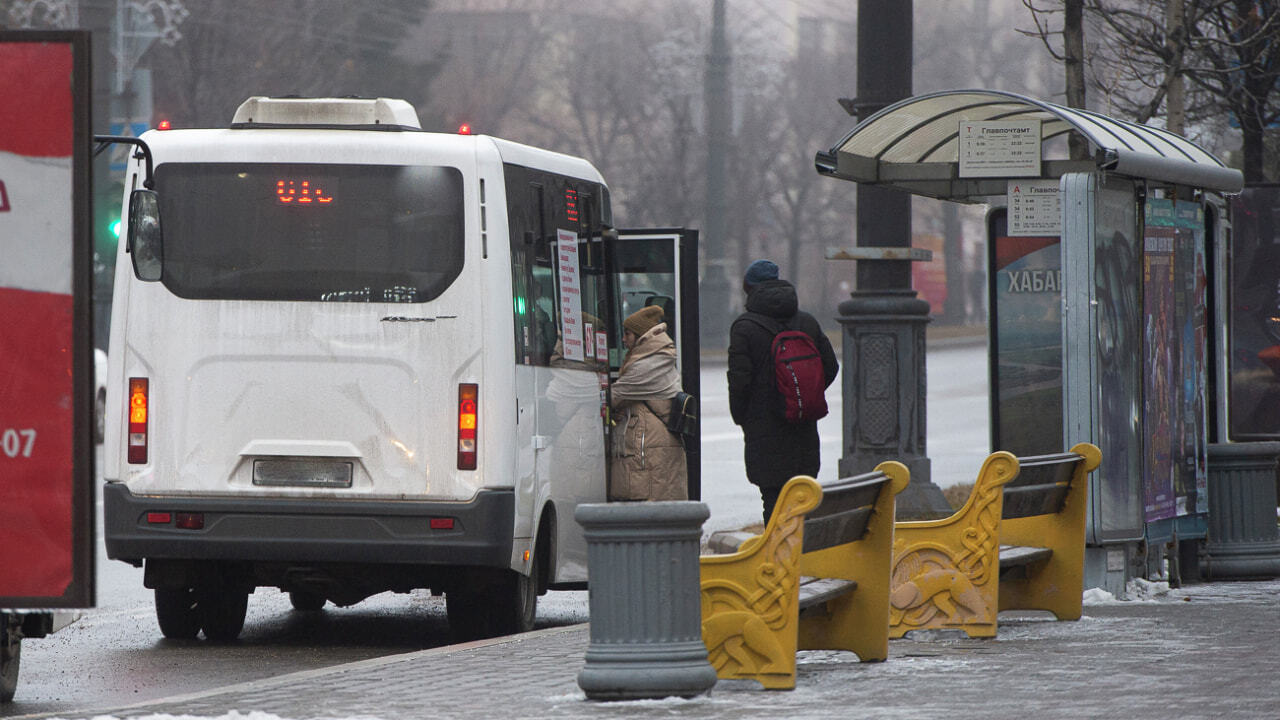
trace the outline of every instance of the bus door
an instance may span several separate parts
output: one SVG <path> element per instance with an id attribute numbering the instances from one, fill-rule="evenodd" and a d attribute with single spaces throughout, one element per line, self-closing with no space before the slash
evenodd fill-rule
<path id="1" fill-rule="evenodd" d="M 543 174 L 542 185 L 534 190 L 540 207 L 535 215 L 536 232 L 529 246 L 530 299 L 528 309 L 536 345 L 542 349 L 529 360 L 534 365 L 535 429 L 532 439 L 537 489 L 529 499 L 538 508 L 545 497 L 556 507 L 554 550 L 557 556 L 552 584 L 563 588 L 586 578 L 586 543 L 581 528 L 573 519 L 573 510 L 578 504 L 606 502 L 608 465 L 605 403 L 608 380 L 606 319 L 608 315 L 604 249 L 600 238 L 601 194 L 597 187 L 559 176 Z"/>
<path id="2" fill-rule="evenodd" d="M 643 307 L 653 305 L 662 306 L 669 333 L 675 342 L 683 390 L 699 398 L 700 392 L 697 250 L 698 232 L 686 229 L 662 229 L 656 230 L 629 229 L 617 231 L 617 239 L 611 242 L 608 256 L 611 285 L 613 321 L 609 323 L 609 370 L 611 379 L 616 378 L 625 354 L 622 338 L 622 320 Z M 687 450 L 689 497 L 692 501 L 700 499 L 700 439 L 695 428 L 695 435 Z"/>

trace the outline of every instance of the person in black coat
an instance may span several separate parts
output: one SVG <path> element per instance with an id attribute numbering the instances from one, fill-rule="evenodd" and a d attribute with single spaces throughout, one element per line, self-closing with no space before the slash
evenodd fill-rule
<path id="1" fill-rule="evenodd" d="M 813 316 L 799 309 L 795 286 L 778 278 L 778 266 L 764 259 L 751 263 L 744 278 L 743 287 L 747 295 L 746 310 L 731 326 L 727 373 L 730 411 L 734 422 L 743 428 L 745 445 L 744 458 L 748 480 L 760 489 L 766 525 L 784 484 L 795 475 L 817 476 L 820 465 L 820 444 L 816 420 L 797 423 L 788 422 L 782 415 L 781 403 L 778 399 L 771 350 L 774 333 L 769 328 L 775 326 L 802 331 L 812 337 L 821 356 L 826 386 L 830 386 L 838 373 L 838 362 L 830 342 Z"/>

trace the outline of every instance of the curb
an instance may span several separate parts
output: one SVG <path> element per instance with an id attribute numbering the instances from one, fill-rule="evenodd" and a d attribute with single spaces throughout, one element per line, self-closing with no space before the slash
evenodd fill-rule
<path id="1" fill-rule="evenodd" d="M 563 634 L 587 628 L 589 622 L 564 626 L 547 628 L 526 633 L 419 650 L 333 665 L 328 667 L 301 671 L 173 696 L 106 708 L 58 711 L 52 717 L 89 717 L 120 716 L 121 712 L 189 703 L 226 694 L 245 694 L 284 685 L 292 685 L 319 677 L 354 672 L 432 657 L 499 645 L 529 641 L 552 635 Z M 20 720 L 51 717 L 48 711 L 26 715 L 10 716 L 6 720 Z"/>

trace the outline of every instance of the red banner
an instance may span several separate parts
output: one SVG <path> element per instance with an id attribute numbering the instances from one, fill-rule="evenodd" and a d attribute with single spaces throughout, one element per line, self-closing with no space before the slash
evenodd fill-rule
<path id="1" fill-rule="evenodd" d="M 74 427 L 75 388 L 72 371 L 76 349 L 73 294 L 74 195 L 73 146 L 75 131 L 72 44 L 65 42 L 0 42 L 0 259 L 0 433 L 0 598 L 63 597 L 73 582 Z"/>

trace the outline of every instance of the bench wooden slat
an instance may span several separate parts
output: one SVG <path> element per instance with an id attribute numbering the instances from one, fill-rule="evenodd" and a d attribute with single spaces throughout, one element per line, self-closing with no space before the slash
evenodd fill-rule
<path id="1" fill-rule="evenodd" d="M 1053 555 L 1050 548 L 1026 546 L 1001 545 L 999 551 L 1000 569 L 1010 568 L 1029 564 L 1039 560 L 1047 559 Z"/>
<path id="2" fill-rule="evenodd" d="M 821 504 L 805 516 L 810 520 L 844 512 L 857 508 L 873 505 L 879 496 L 882 486 L 890 480 L 884 473 L 875 472 L 862 475 L 844 478 L 822 485 L 823 497 Z"/>
<path id="3" fill-rule="evenodd" d="M 1006 486 L 1003 492 L 1003 503 L 1002 518 L 1011 519 L 1053 514 L 1058 512 L 1064 503 L 1069 486 L 1065 484 L 1039 484 L 1035 485 L 1012 487 Z"/>
<path id="4" fill-rule="evenodd" d="M 1081 456 L 1071 453 L 1023 457 L 1019 457 L 1019 474 L 1004 486 L 1006 490 L 1023 486 L 1062 484 L 1068 484 L 1077 463 L 1084 460 Z"/>
<path id="5" fill-rule="evenodd" d="M 834 578 L 801 577 L 799 588 L 799 608 L 803 609 L 824 603 L 853 591 L 857 586 L 856 581 Z"/>
<path id="6" fill-rule="evenodd" d="M 862 538 L 868 525 L 872 509 L 884 485 L 890 481 L 884 473 L 874 472 L 841 479 L 822 485 L 823 495 L 821 504 L 809 512 L 805 519 L 802 552 L 812 552 L 856 541 Z"/>
<path id="7" fill-rule="evenodd" d="M 802 552 L 807 553 L 845 544 L 860 539 L 865 532 L 872 511 L 872 507 L 862 507 L 843 513 L 805 521 Z"/>

